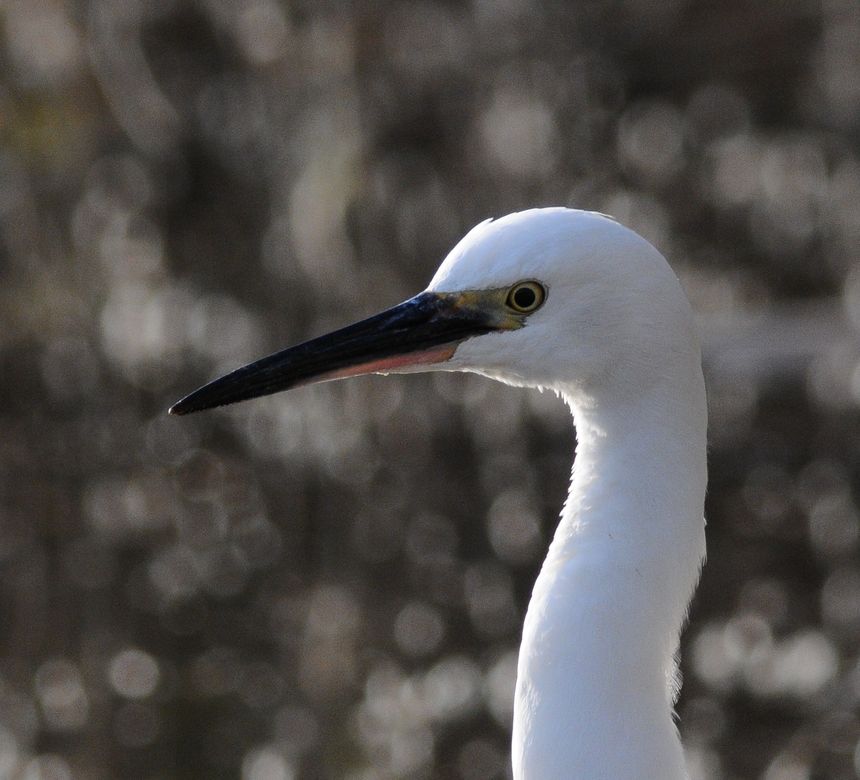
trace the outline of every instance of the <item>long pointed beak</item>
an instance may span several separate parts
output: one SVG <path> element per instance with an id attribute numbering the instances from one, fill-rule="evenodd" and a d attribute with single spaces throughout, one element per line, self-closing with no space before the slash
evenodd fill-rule
<path id="1" fill-rule="evenodd" d="M 462 340 L 507 327 L 502 323 L 493 323 L 493 317 L 468 294 L 424 292 L 392 308 L 357 323 L 274 354 L 240 368 L 196 390 L 172 406 L 168 413 L 182 415 L 274 393 L 303 385 L 364 374 L 394 371 L 410 366 L 431 365 L 449 360 Z"/>

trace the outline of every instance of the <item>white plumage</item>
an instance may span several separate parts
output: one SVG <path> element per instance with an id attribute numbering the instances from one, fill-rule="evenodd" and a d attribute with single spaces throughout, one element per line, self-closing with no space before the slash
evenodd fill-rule
<path id="1" fill-rule="evenodd" d="M 641 237 L 605 216 L 564 209 L 545 209 L 521 213 L 478 226 L 451 252 L 429 287 L 433 290 L 461 290 L 509 285 L 523 278 L 537 278 L 549 288 L 546 303 L 520 331 L 479 337 L 463 343 L 445 367 L 475 371 L 511 384 L 548 387 L 558 392 L 572 408 L 578 443 L 570 493 L 528 607 L 520 653 L 513 733 L 514 776 L 520 780 L 602 779 L 611 780 L 679 779 L 686 777 L 681 747 L 671 713 L 676 687 L 675 655 L 680 632 L 705 552 L 703 506 L 706 481 L 706 404 L 700 354 L 691 312 L 679 283 L 663 257 Z"/>

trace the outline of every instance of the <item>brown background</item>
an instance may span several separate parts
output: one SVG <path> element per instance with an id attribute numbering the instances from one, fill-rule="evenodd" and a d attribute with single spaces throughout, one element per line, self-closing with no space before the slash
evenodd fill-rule
<path id="1" fill-rule="evenodd" d="M 4 0 L 0 16 L 0 775 L 27 779 L 295 778 L 502 778 L 507 774 L 512 677 L 523 609 L 565 493 L 574 438 L 565 408 L 555 399 L 464 376 L 373 377 L 308 389 L 193 418 L 166 418 L 166 406 L 198 384 L 242 362 L 396 303 L 420 290 L 455 240 L 480 219 L 535 205 L 566 204 L 610 212 L 657 243 L 676 267 L 701 318 L 711 401 L 710 556 L 685 636 L 680 723 L 696 779 L 838 780 L 859 776 L 860 555 L 858 551 L 860 253 L 860 8 L 854 0 L 766 2 L 672 0 L 327 2 L 260 0 Z"/>

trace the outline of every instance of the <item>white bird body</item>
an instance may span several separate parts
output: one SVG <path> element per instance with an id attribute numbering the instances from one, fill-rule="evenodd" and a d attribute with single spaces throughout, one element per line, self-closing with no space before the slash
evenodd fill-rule
<path id="1" fill-rule="evenodd" d="M 662 256 L 640 237 L 604 216 L 561 209 L 524 212 L 476 228 L 451 253 L 430 285 L 430 290 L 501 286 L 525 277 L 545 280 L 549 290 L 546 304 L 521 331 L 466 341 L 449 362 L 513 384 L 537 385 L 558 391 L 573 410 L 578 442 L 569 496 L 528 606 L 520 651 L 514 713 L 513 762 L 516 780 L 601 780 L 685 779 L 683 753 L 671 712 L 678 685 L 675 660 L 680 632 L 705 553 L 703 506 L 706 483 L 706 403 L 700 353 L 690 308 L 677 279 Z M 512 360 L 509 349 L 492 356 L 492 340 L 521 338 L 527 341 Z M 558 268 L 568 272 L 557 284 Z M 536 333 L 544 322 L 549 333 Z"/>
<path id="2" fill-rule="evenodd" d="M 553 389 L 572 407 L 578 443 L 569 496 L 534 589 L 525 619 L 515 692 L 512 761 L 515 780 L 683 780 L 687 775 L 672 710 L 677 689 L 676 658 L 680 633 L 705 552 L 703 508 L 706 480 L 706 403 L 700 353 L 690 308 L 678 281 L 661 254 L 638 235 L 603 215 L 561 208 L 530 210 L 477 226 L 452 250 L 423 294 L 376 317 L 245 367 L 195 392 L 172 409 L 179 414 L 317 381 L 371 372 L 388 373 L 432 370 L 473 371 L 513 385 Z M 523 285 L 532 287 L 518 305 L 513 293 Z"/>

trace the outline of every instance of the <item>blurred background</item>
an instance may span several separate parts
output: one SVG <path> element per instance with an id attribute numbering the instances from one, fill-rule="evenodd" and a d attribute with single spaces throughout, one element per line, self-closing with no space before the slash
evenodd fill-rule
<path id="1" fill-rule="evenodd" d="M 677 270 L 700 317 L 711 406 L 709 558 L 684 639 L 680 722 L 694 780 L 846 780 L 860 776 L 860 525 L 860 7 L 855 0 L 592 0 L 580 3 L 527 0 L 354 0 L 1 0 L 0 31 L 0 777 L 33 780 L 228 778 L 250 780 L 507 777 L 513 682 L 522 615 L 567 487 L 574 436 L 567 411 L 557 399 L 466 376 L 371 377 L 306 389 L 191 418 L 167 418 L 166 407 L 194 387 L 243 362 L 392 305 L 422 289 L 447 251 L 475 222 L 529 206 L 567 204 L 611 213 L 659 246 Z"/>

